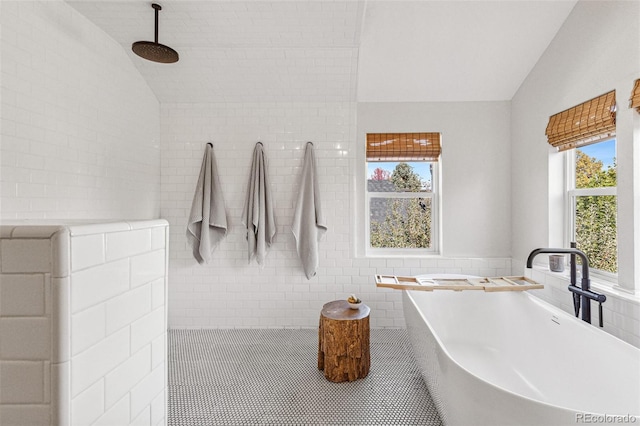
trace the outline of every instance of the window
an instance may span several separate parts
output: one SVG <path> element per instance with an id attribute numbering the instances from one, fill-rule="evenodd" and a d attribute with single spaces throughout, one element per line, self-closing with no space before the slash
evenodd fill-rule
<path id="1" fill-rule="evenodd" d="M 567 151 L 568 171 L 568 212 L 569 224 L 568 240 L 576 242 L 579 249 L 585 252 L 589 260 L 590 267 L 605 275 L 617 274 L 618 269 L 617 242 L 617 206 L 616 139 L 605 141 L 573 149 Z"/>
<path id="2" fill-rule="evenodd" d="M 578 249 L 586 253 L 591 268 L 613 278 L 618 270 L 617 238 L 616 145 L 616 94 L 614 90 L 577 105 L 550 117 L 546 132 L 549 144 L 561 151 L 567 151 L 567 213 L 568 223 L 566 235 L 567 243 L 575 241 Z"/>
<path id="3" fill-rule="evenodd" d="M 631 108 L 635 108 L 640 114 L 640 79 L 637 79 L 634 84 L 634 87 L 632 91 L 631 96 L 629 100 L 629 107 Z"/>
<path id="4" fill-rule="evenodd" d="M 438 158 L 440 154 L 440 133 L 403 133 L 401 134 L 367 134 L 367 171 L 365 208 L 368 219 L 366 223 L 366 250 L 368 254 L 402 255 L 432 253 L 437 252 L 437 194 Z"/>

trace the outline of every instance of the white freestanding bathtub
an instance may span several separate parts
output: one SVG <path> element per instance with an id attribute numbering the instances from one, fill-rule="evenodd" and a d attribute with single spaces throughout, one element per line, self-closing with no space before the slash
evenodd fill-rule
<path id="1" fill-rule="evenodd" d="M 435 290 L 431 292 L 419 291 L 403 291 L 403 310 L 416 361 L 445 425 L 510 425 L 640 424 L 640 350 L 524 292 L 500 292 Z"/>

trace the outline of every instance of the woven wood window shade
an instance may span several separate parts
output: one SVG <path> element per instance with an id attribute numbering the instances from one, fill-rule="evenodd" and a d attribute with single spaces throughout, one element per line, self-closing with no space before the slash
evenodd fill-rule
<path id="1" fill-rule="evenodd" d="M 640 79 L 639 79 L 635 81 L 635 83 L 634 88 L 631 95 L 629 107 L 631 108 L 635 108 L 639 113 L 640 111 Z"/>
<path id="2" fill-rule="evenodd" d="M 437 161 L 441 151 L 441 133 L 429 132 L 427 133 L 379 133 L 367 134 L 366 143 L 366 157 L 368 162 L 391 161 Z"/>
<path id="3" fill-rule="evenodd" d="M 546 132 L 549 144 L 562 151 L 602 141 L 615 135 L 616 125 L 616 109 L 615 90 L 607 93 L 550 117 Z"/>

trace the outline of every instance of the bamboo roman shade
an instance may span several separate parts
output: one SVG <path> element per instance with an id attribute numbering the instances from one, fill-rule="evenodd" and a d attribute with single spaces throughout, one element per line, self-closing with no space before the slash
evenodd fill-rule
<path id="1" fill-rule="evenodd" d="M 616 103 L 614 90 L 571 108 L 550 117 L 546 132 L 549 144 L 562 151 L 586 145 L 604 140 L 615 135 L 616 125 Z"/>
<path id="2" fill-rule="evenodd" d="M 630 102 L 630 108 L 635 108 L 639 113 L 640 111 L 640 79 L 639 79 L 635 81 L 635 83 L 634 88 L 631 95 Z"/>
<path id="3" fill-rule="evenodd" d="M 387 161 L 437 161 L 441 151 L 441 137 L 440 133 L 430 132 L 425 133 L 377 133 L 367 134 L 366 141 L 366 158 L 368 162 Z"/>

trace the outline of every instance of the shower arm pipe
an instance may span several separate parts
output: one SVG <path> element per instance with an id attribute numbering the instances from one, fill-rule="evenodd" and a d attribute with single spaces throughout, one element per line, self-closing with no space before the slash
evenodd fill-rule
<path id="1" fill-rule="evenodd" d="M 158 44 L 159 32 L 159 10 L 161 10 L 161 6 L 155 3 L 151 5 L 155 11 L 155 21 L 154 40 L 156 44 Z"/>

